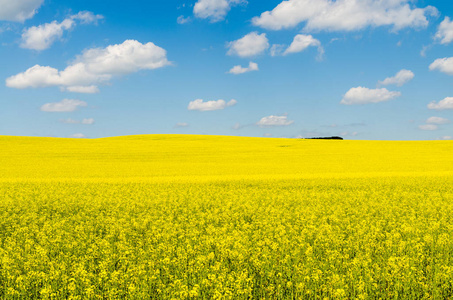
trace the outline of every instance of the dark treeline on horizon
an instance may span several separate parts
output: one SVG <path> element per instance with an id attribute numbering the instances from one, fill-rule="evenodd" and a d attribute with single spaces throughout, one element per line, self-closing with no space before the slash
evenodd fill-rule
<path id="1" fill-rule="evenodd" d="M 332 136 L 330 137 L 319 137 L 303 138 L 306 139 L 321 139 L 336 140 L 343 140 L 343 138 L 339 136 Z"/>

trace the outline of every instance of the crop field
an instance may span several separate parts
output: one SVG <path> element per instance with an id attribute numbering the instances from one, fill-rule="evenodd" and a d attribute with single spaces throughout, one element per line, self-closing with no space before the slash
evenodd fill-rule
<path id="1" fill-rule="evenodd" d="M 0 299 L 453 299 L 453 141 L 345 141 L 254 138 L 186 135 L 144 135 L 98 139 L 67 139 L 0 136 Z"/>

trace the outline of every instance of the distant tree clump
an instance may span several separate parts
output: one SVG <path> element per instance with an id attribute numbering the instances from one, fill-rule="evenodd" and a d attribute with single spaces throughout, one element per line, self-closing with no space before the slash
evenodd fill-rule
<path id="1" fill-rule="evenodd" d="M 339 136 L 332 136 L 330 137 L 320 137 L 304 138 L 307 139 L 320 139 L 335 140 L 343 140 L 343 138 Z"/>

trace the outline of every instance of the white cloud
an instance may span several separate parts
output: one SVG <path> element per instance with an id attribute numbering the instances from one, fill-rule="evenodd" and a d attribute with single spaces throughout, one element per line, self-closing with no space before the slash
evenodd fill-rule
<path id="1" fill-rule="evenodd" d="M 428 124 L 434 124 L 441 125 L 450 123 L 450 120 L 446 119 L 447 118 L 437 117 L 431 117 L 426 120 L 427 125 Z"/>
<path id="2" fill-rule="evenodd" d="M 270 55 L 273 56 L 277 56 L 282 55 L 283 51 L 284 52 L 286 45 L 280 44 L 273 44 L 270 49 Z"/>
<path id="3" fill-rule="evenodd" d="M 425 124 L 424 125 L 420 125 L 417 127 L 421 130 L 428 131 L 433 131 L 438 129 L 438 126 L 433 124 Z"/>
<path id="4" fill-rule="evenodd" d="M 255 124 L 262 127 L 273 126 L 287 126 L 292 124 L 295 122 L 292 120 L 288 120 L 287 116 L 278 116 L 273 115 L 265 117 L 264 117 L 259 121 Z"/>
<path id="5" fill-rule="evenodd" d="M 87 103 L 83 101 L 79 100 L 71 99 L 63 99 L 62 101 L 58 102 L 51 103 L 47 103 L 41 106 L 40 110 L 46 112 L 72 112 L 76 110 L 80 107 L 86 107 Z"/>
<path id="6" fill-rule="evenodd" d="M 23 22 L 28 19 L 32 18 L 44 1 L 45 0 L 0 0 L 0 21 L 12 21 Z"/>
<path id="7" fill-rule="evenodd" d="M 79 120 L 75 120 L 73 119 L 70 118 L 66 119 L 60 119 L 61 124 L 62 123 L 71 124 L 79 124 L 80 122 Z"/>
<path id="8" fill-rule="evenodd" d="M 426 57 L 426 55 L 427 51 L 431 49 L 432 45 L 424 45 L 421 50 L 420 52 L 420 56 L 425 57 Z"/>
<path id="9" fill-rule="evenodd" d="M 71 86 L 64 88 L 62 88 L 63 91 L 66 90 L 70 92 L 81 93 L 85 93 L 90 94 L 99 93 L 99 89 L 97 86 L 93 85 L 89 86 Z"/>
<path id="10" fill-rule="evenodd" d="M 195 3 L 193 11 L 194 15 L 198 18 L 205 19 L 210 19 L 211 22 L 215 22 L 222 21 L 230 10 L 232 6 L 240 4 L 247 4 L 247 1 L 243 0 L 199 0 Z"/>
<path id="11" fill-rule="evenodd" d="M 447 97 L 442 100 L 438 102 L 433 101 L 430 103 L 429 103 L 427 107 L 430 109 L 439 110 L 453 109 L 453 97 Z"/>
<path id="12" fill-rule="evenodd" d="M 86 138 L 86 136 L 84 134 L 80 133 L 75 133 L 77 134 L 70 135 L 69 138 Z"/>
<path id="13" fill-rule="evenodd" d="M 238 122 L 236 123 L 232 126 L 232 129 L 237 130 L 241 129 L 242 128 L 244 127 L 239 123 Z"/>
<path id="14" fill-rule="evenodd" d="M 86 118 L 80 121 L 81 120 L 76 120 L 69 118 L 67 119 L 60 119 L 60 122 L 68 124 L 78 124 L 91 125 L 95 123 L 95 120 L 92 118 Z"/>
<path id="15" fill-rule="evenodd" d="M 105 48 L 95 48 L 84 51 L 82 55 L 78 56 L 74 62 L 61 71 L 48 66 L 35 65 L 24 72 L 10 77 L 5 80 L 8 87 L 21 89 L 42 87 L 59 86 L 74 92 L 92 92 L 97 91 L 97 84 L 107 83 L 113 77 L 128 74 L 147 69 L 148 70 L 160 68 L 170 64 L 166 56 L 166 50 L 157 46 L 151 42 L 144 44 L 134 40 L 127 40 L 121 44 L 111 45 Z"/>
<path id="16" fill-rule="evenodd" d="M 237 102 L 234 98 L 228 102 L 225 101 L 221 99 L 215 101 L 215 100 L 203 102 L 203 100 L 201 99 L 197 99 L 195 100 L 190 102 L 188 106 L 188 110 L 208 111 L 221 110 L 226 108 L 227 107 L 233 106 L 238 103 Z"/>
<path id="17" fill-rule="evenodd" d="M 415 76 L 413 72 L 409 70 L 403 69 L 402 70 L 398 72 L 395 76 L 386 78 L 382 81 L 379 81 L 379 85 L 394 85 L 401 86 L 413 79 Z"/>
<path id="18" fill-rule="evenodd" d="M 96 15 L 89 11 L 82 11 L 75 15 L 71 15 L 71 19 L 78 20 L 83 24 L 90 24 L 92 23 L 97 24 L 97 21 L 102 19 L 105 18 L 101 15 Z"/>
<path id="19" fill-rule="evenodd" d="M 56 21 L 38 26 L 34 26 L 24 30 L 22 37 L 22 41 L 20 45 L 21 49 L 22 48 L 37 50 L 41 50 L 48 49 L 55 40 L 61 38 L 63 34 L 64 30 L 68 30 L 74 26 L 75 22 L 71 19 L 65 19 L 63 22 L 59 23 Z"/>
<path id="20" fill-rule="evenodd" d="M 450 58 L 444 58 L 436 59 L 429 67 L 430 70 L 437 70 L 444 73 L 449 75 L 453 75 L 453 57 L 448 57 Z"/>
<path id="21" fill-rule="evenodd" d="M 401 96 L 400 92 L 389 91 L 385 88 L 375 89 L 371 89 L 364 87 L 357 87 L 355 88 L 351 88 L 344 96 L 340 103 L 342 104 L 349 105 L 360 104 L 375 103 L 387 101 L 397 97 Z"/>
<path id="22" fill-rule="evenodd" d="M 177 19 L 177 23 L 180 24 L 185 24 L 190 22 L 191 20 L 190 16 L 189 18 L 188 16 L 187 18 L 182 15 L 180 15 Z"/>
<path id="23" fill-rule="evenodd" d="M 269 48 L 269 43 L 265 33 L 259 34 L 256 32 L 252 32 L 239 39 L 235 41 L 229 42 L 227 46 L 229 49 L 227 53 L 229 55 L 236 55 L 242 57 L 249 57 L 257 55 L 262 53 Z"/>
<path id="24" fill-rule="evenodd" d="M 452 140 L 453 138 L 452 136 L 444 136 L 439 139 L 446 140 Z"/>
<path id="25" fill-rule="evenodd" d="M 237 65 L 230 69 L 228 73 L 237 75 L 238 74 L 242 74 L 248 72 L 254 71 L 258 71 L 259 70 L 258 65 L 257 63 L 251 62 L 250 62 L 248 66 L 249 67 L 242 67 L 241 65 Z"/>
<path id="26" fill-rule="evenodd" d="M 175 123 L 177 124 L 173 127 L 177 128 L 188 127 L 189 125 L 189 124 L 185 122 L 180 122 L 182 123 Z"/>
<path id="27" fill-rule="evenodd" d="M 288 28 L 292 28 L 305 21 L 305 31 L 318 31 L 322 30 L 333 31 L 348 31 L 359 30 L 367 27 L 392 26 L 394 31 L 407 27 L 422 28 L 428 25 L 427 15 L 437 15 L 437 9 L 431 6 L 424 8 L 419 8 L 411 7 L 411 0 L 339 0 L 335 1 L 327 0 L 287 0 L 282 2 L 271 11 L 264 12 L 258 17 L 252 19 L 253 25 L 268 29 L 277 30 Z"/>
<path id="28" fill-rule="evenodd" d="M 49 48 L 57 39 L 61 39 L 65 30 L 69 30 L 76 26 L 76 20 L 80 20 L 81 23 L 86 24 L 93 23 L 98 20 L 104 18 L 100 15 L 94 15 L 92 12 L 84 11 L 65 19 L 60 24 L 56 21 L 37 26 L 35 26 L 25 29 L 22 35 L 22 40 L 20 47 L 28 49 L 39 50 L 44 50 Z"/>
<path id="29" fill-rule="evenodd" d="M 453 23 L 450 19 L 449 17 L 445 17 L 445 18 L 441 23 L 438 28 L 438 30 L 435 35 L 434 38 L 435 40 L 439 40 L 441 44 L 448 44 L 453 41 Z"/>
<path id="30" fill-rule="evenodd" d="M 303 51 L 309 47 L 311 46 L 316 47 L 318 48 L 318 52 L 320 57 L 323 55 L 324 51 L 319 40 L 315 39 L 312 35 L 310 35 L 299 34 L 294 37 L 293 41 L 290 46 L 289 46 L 282 55 L 286 55 L 291 53 L 295 53 Z"/>
<path id="31" fill-rule="evenodd" d="M 95 123 L 95 120 L 92 118 L 86 118 L 82 120 L 81 123 L 82 124 L 87 125 L 91 125 Z"/>

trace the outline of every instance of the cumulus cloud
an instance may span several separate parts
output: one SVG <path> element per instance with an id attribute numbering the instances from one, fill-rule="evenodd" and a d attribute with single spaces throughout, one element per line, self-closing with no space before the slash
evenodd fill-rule
<path id="1" fill-rule="evenodd" d="M 434 39 L 439 41 L 442 44 L 448 44 L 453 41 L 453 23 L 450 19 L 449 17 L 445 17 L 445 18 L 441 23 L 439 26 L 437 31 L 434 37 Z"/>
<path id="2" fill-rule="evenodd" d="M 5 80 L 8 87 L 21 89 L 28 88 L 36 88 L 58 86 L 73 92 L 97 92 L 97 85 L 106 83 L 114 77 L 132 73 L 142 70 L 150 70 L 160 68 L 171 64 L 167 59 L 166 50 L 157 46 L 151 42 L 143 44 L 135 40 L 127 40 L 121 44 L 111 45 L 105 48 L 95 48 L 84 51 L 82 55 L 78 56 L 72 64 L 60 71 L 49 66 L 45 66 L 35 65 L 24 72 L 10 77 Z"/>
<path id="3" fill-rule="evenodd" d="M 432 124 L 441 125 L 450 123 L 450 120 L 446 119 L 447 118 L 437 117 L 431 117 L 426 120 L 427 125 L 428 124 Z"/>
<path id="4" fill-rule="evenodd" d="M 248 66 L 249 67 L 242 67 L 241 65 L 237 65 L 230 69 L 228 73 L 237 75 L 240 74 L 247 73 L 245 72 L 257 71 L 259 70 L 258 65 L 257 63 L 251 62 L 250 62 Z"/>
<path id="5" fill-rule="evenodd" d="M 240 4 L 247 4 L 247 1 L 243 0 L 199 0 L 195 3 L 193 11 L 194 15 L 198 18 L 205 19 L 209 19 L 212 23 L 222 21 L 233 6 Z"/>
<path id="6" fill-rule="evenodd" d="M 77 134 L 70 135 L 69 138 L 86 138 L 86 136 L 84 134 L 80 133 L 75 133 Z"/>
<path id="7" fill-rule="evenodd" d="M 41 50 L 48 49 L 55 40 L 61 38 L 63 34 L 64 30 L 68 30 L 74 26 L 75 22 L 71 19 L 65 19 L 63 22 L 59 23 L 56 21 L 38 26 L 34 26 L 24 30 L 22 37 L 22 41 L 20 45 L 21 49 L 22 48 L 37 50 Z"/>
<path id="8" fill-rule="evenodd" d="M 269 43 L 265 33 L 259 34 L 256 32 L 252 32 L 239 39 L 235 41 L 229 42 L 227 46 L 229 49 L 227 53 L 229 55 L 236 55 L 242 57 L 249 57 L 257 55 L 262 53 L 269 48 Z"/>
<path id="9" fill-rule="evenodd" d="M 436 59 L 429 67 L 430 70 L 437 70 L 444 73 L 449 75 L 453 75 L 453 57 L 448 57 L 450 58 L 444 58 Z"/>
<path id="10" fill-rule="evenodd" d="M 303 51 L 309 47 L 317 47 L 318 49 L 319 57 L 322 57 L 324 50 L 321 45 L 320 41 L 316 39 L 311 35 L 310 35 L 299 34 L 294 37 L 293 41 L 289 47 L 284 51 L 283 55 L 300 52 Z"/>
<path id="11" fill-rule="evenodd" d="M 453 97 L 447 97 L 442 100 L 438 102 L 434 101 L 430 102 L 427 107 L 430 109 L 437 110 L 442 110 L 453 109 Z"/>
<path id="12" fill-rule="evenodd" d="M 0 0 L 0 21 L 10 21 L 23 22 L 28 19 L 32 18 L 35 14 L 44 1 L 45 0 L 13 0 L 15 1 L 7 0 Z"/>
<path id="13" fill-rule="evenodd" d="M 86 107 L 87 103 L 83 101 L 74 99 L 63 99 L 63 100 L 59 102 L 47 103 L 41 106 L 40 110 L 46 112 L 72 112 L 76 110 L 80 107 Z"/>
<path id="14" fill-rule="evenodd" d="M 444 140 L 452 140 L 453 138 L 452 136 L 443 136 L 439 139 Z"/>
<path id="15" fill-rule="evenodd" d="M 203 102 L 203 100 L 201 99 L 197 99 L 195 100 L 190 102 L 188 106 L 188 110 L 208 111 L 221 110 L 226 108 L 227 107 L 233 106 L 238 103 L 237 102 L 234 98 L 228 102 L 222 99 Z"/>
<path id="16" fill-rule="evenodd" d="M 60 119 L 60 122 L 68 124 L 78 124 L 91 125 L 95 123 L 95 120 L 92 118 L 87 118 L 80 120 L 76 120 L 69 118 L 65 119 Z"/>
<path id="17" fill-rule="evenodd" d="M 360 104 L 375 103 L 387 101 L 397 97 L 401 96 L 401 92 L 389 91 L 385 88 L 375 89 L 371 89 L 364 87 L 357 87 L 355 88 L 351 88 L 344 96 L 340 103 L 342 104 L 349 105 Z"/>
<path id="18" fill-rule="evenodd" d="M 433 131 L 438 129 L 438 126 L 433 124 L 422 124 L 424 125 L 420 125 L 417 127 L 421 130 L 428 131 Z"/>
<path id="19" fill-rule="evenodd" d="M 305 21 L 305 31 L 318 31 L 322 30 L 333 31 L 348 31 L 359 30 L 367 27 L 390 26 L 396 31 L 406 27 L 417 28 L 422 28 L 428 25 L 427 15 L 437 15 L 437 9 L 431 6 L 424 8 L 417 8 L 411 5 L 412 0 L 383 0 L 379 1 L 371 0 L 339 0 L 335 1 L 327 0 L 284 0 L 271 11 L 264 12 L 258 17 L 252 18 L 252 23 L 256 26 L 268 29 L 277 30 L 292 28 Z"/>
<path id="20" fill-rule="evenodd" d="M 257 122 L 256 125 L 263 127 L 274 126 L 288 126 L 294 123 L 294 121 L 292 120 L 288 120 L 288 118 L 286 115 L 282 116 L 271 115 L 271 116 L 264 117 Z"/>
<path id="21" fill-rule="evenodd" d="M 22 40 L 20 47 L 28 49 L 39 50 L 44 50 L 49 48 L 57 39 L 61 39 L 65 30 L 68 30 L 73 28 L 77 25 L 76 21 L 80 21 L 80 23 L 85 24 L 95 23 L 98 20 L 104 17 L 100 15 L 94 15 L 92 12 L 84 11 L 65 19 L 60 23 L 55 21 L 37 26 L 35 26 L 25 29 L 22 35 Z"/>
<path id="22" fill-rule="evenodd" d="M 395 76 L 384 79 L 383 81 L 379 81 L 379 85 L 394 85 L 401 86 L 413 79 L 415 76 L 413 72 L 409 70 L 404 69 L 400 71 L 395 75 Z"/>

